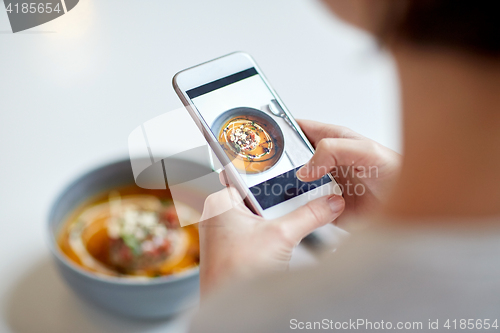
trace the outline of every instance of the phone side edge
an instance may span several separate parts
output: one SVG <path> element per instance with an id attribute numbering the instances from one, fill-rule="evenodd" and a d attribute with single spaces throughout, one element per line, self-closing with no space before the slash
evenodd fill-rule
<path id="1" fill-rule="evenodd" d="M 175 74 L 172 80 L 172 85 L 177 95 L 202 134 L 216 156 L 221 162 L 227 175 L 230 179 L 235 187 L 243 198 L 244 201 L 253 212 L 258 215 L 263 216 L 263 210 L 257 202 L 250 190 L 244 183 L 238 173 L 217 142 L 215 142 L 211 135 L 202 123 L 200 119 L 201 115 L 198 115 L 196 111 L 193 109 L 192 104 L 184 95 L 184 93 L 177 83 L 177 76 L 190 69 L 189 68 Z M 195 66 L 190 68 L 197 67 Z M 205 64 L 210 62 L 206 62 Z"/>

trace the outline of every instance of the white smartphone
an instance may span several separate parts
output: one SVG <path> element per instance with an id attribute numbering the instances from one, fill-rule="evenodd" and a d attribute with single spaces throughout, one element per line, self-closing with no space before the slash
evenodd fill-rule
<path id="1" fill-rule="evenodd" d="M 247 206 L 257 214 L 269 219 L 282 216 L 316 198 L 334 193 L 341 196 L 341 190 L 330 173 L 314 182 L 302 182 L 296 176 L 296 171 L 313 156 L 314 150 L 297 123 L 268 82 L 251 56 L 242 52 L 235 52 L 177 73 L 173 79 L 174 89 L 205 137 L 218 159 L 224 167 L 226 174 L 245 200 Z"/>

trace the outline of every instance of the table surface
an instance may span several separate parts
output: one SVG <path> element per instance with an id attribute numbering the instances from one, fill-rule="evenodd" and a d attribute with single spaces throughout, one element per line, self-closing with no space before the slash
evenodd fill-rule
<path id="1" fill-rule="evenodd" d="M 254 0 L 248 1 L 220 0 L 214 1 L 188 0 L 178 1 L 82 0 L 74 9 L 56 20 L 24 32 L 11 34 L 6 11 L 0 9 L 0 270 L 0 332 L 184 332 L 186 323 L 181 319 L 152 322 L 140 322 L 114 316 L 88 306 L 71 293 L 55 271 L 47 248 L 46 217 L 51 204 L 57 194 L 69 181 L 90 168 L 127 156 L 127 139 L 130 132 L 144 121 L 181 106 L 171 86 L 171 78 L 179 70 L 236 50 L 243 50 L 253 55 L 273 85 L 296 118 L 306 118 L 347 126 L 396 150 L 400 149 L 399 102 L 396 74 L 392 60 L 364 33 L 348 27 L 330 15 L 316 0 Z"/>

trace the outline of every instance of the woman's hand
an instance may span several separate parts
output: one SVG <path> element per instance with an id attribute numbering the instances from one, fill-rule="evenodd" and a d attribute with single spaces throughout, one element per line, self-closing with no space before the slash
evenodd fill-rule
<path id="1" fill-rule="evenodd" d="M 332 125 L 306 120 L 297 120 L 302 129 L 316 150 L 312 159 L 302 168 L 297 172 L 297 176 L 304 181 L 312 181 L 320 178 L 330 171 L 341 187 L 345 201 L 345 211 L 340 218 L 335 221 L 339 224 L 352 214 L 363 214 L 372 213 L 377 210 L 388 196 L 398 177 L 401 164 L 401 156 L 393 151 L 344 127 Z"/>
<path id="2" fill-rule="evenodd" d="M 282 270 L 287 268 L 293 249 L 301 239 L 319 227 L 332 222 L 344 211 L 344 206 L 351 213 L 363 213 L 374 211 L 388 195 L 399 173 L 400 165 L 400 155 L 387 148 L 352 131 L 343 127 L 302 120 L 298 122 L 316 149 L 313 158 L 297 173 L 303 181 L 312 181 L 319 178 L 331 171 L 343 189 L 345 201 L 339 196 L 319 198 L 283 217 L 273 220 L 266 220 L 253 214 L 243 203 L 237 191 L 232 186 L 207 198 L 200 228 L 200 247 L 201 253 L 200 274 L 202 295 L 206 293 L 225 281 L 235 278 L 250 277 L 271 270 Z M 221 207 L 233 207 L 222 214 L 213 214 Z"/>
<path id="3" fill-rule="evenodd" d="M 314 200 L 283 217 L 272 220 L 265 220 L 261 217 L 254 214 L 244 205 L 237 190 L 231 187 L 211 195 L 206 199 L 202 220 L 199 225 L 200 237 L 200 282 L 202 296 L 222 283 L 232 279 L 248 278 L 260 274 L 265 271 L 283 270 L 287 268 L 294 247 L 307 235 L 316 229 L 331 222 L 341 214 L 344 208 L 344 201 L 342 197 L 335 195 Z M 233 207 L 216 216 L 216 212 L 222 207 Z M 207 219 L 207 216 L 215 216 Z"/>

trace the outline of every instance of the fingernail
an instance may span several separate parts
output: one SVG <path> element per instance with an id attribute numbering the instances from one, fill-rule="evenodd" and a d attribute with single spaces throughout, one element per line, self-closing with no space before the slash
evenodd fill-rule
<path id="1" fill-rule="evenodd" d="M 334 213 L 338 213 L 342 211 L 344 207 L 344 201 L 342 197 L 337 195 L 334 195 L 328 198 L 328 203 L 332 212 Z"/>
<path id="2" fill-rule="evenodd" d="M 296 174 L 297 176 L 300 180 L 304 179 L 308 176 L 309 172 L 309 163 L 307 163 L 299 169 Z"/>

